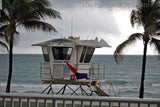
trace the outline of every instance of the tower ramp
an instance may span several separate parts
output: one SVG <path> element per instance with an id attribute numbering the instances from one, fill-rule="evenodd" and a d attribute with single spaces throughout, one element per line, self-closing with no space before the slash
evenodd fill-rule
<path id="1" fill-rule="evenodd" d="M 97 86 L 95 86 L 96 90 L 97 91 L 94 91 L 97 95 L 102 96 L 108 96 L 109 98 L 109 95 L 105 93 L 102 89 Z"/>
<path id="2" fill-rule="evenodd" d="M 109 95 L 104 92 L 101 88 L 95 85 L 91 85 L 90 87 L 89 85 L 91 92 L 95 92 L 98 96 L 105 96 L 109 97 Z"/>

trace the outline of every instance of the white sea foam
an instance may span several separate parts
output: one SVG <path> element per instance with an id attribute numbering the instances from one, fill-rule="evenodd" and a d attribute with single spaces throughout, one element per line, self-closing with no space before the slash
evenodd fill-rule
<path id="1" fill-rule="evenodd" d="M 48 87 L 49 84 L 36 84 L 38 85 L 34 84 L 13 84 L 15 83 L 11 84 L 11 92 L 20 93 L 40 93 L 47 87 Z M 60 89 L 64 87 L 64 85 L 52 85 L 53 90 L 56 92 L 60 90 Z M 0 83 L 0 92 L 5 92 L 6 84 L 7 83 Z M 79 87 L 74 85 L 73 85 L 69 86 L 74 90 L 75 90 Z M 67 89 L 66 89 L 65 93 L 72 93 L 72 92 L 69 88 Z M 83 87 L 87 90 L 88 90 L 87 87 Z M 80 90 L 76 91 L 79 92 L 79 91 Z"/>
<path id="2" fill-rule="evenodd" d="M 159 87 L 160 89 L 160 84 L 159 83 L 155 84 L 157 83 L 152 83 L 152 86 L 155 87 Z"/>
<path id="3" fill-rule="evenodd" d="M 41 83 L 41 85 L 29 84 L 13 84 L 15 83 L 11 84 L 11 92 L 18 92 L 16 93 L 20 92 L 18 93 L 32 92 L 39 92 L 46 87 L 46 85 L 42 85 Z M 6 83 L 0 83 L 0 92 L 4 92 L 5 91 Z"/>

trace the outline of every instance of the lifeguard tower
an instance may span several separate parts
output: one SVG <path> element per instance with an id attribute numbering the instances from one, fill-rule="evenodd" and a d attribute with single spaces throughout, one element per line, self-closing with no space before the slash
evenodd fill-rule
<path id="1" fill-rule="evenodd" d="M 71 96 L 73 94 L 79 95 L 75 92 L 78 90 L 81 90 L 82 95 L 92 95 L 93 92 L 100 96 L 108 96 L 101 88 L 100 84 L 105 81 L 105 65 L 96 64 L 90 63 L 90 61 L 95 50 L 95 48 L 108 47 L 110 47 L 102 38 L 99 42 L 97 37 L 95 40 L 80 40 L 79 37 L 71 37 L 67 38 L 59 39 L 54 39 L 47 41 L 31 45 L 34 46 L 41 46 L 44 58 L 44 63 L 41 64 L 41 80 L 42 84 L 48 84 L 50 85 L 43 90 L 42 93 L 46 93 L 46 91 L 48 95 L 49 93 L 56 94 L 64 94 L 67 86 L 72 92 Z M 58 91 L 56 93 L 52 86 L 52 85 L 56 84 L 60 84 L 65 85 Z M 78 85 L 78 89 L 74 90 L 69 86 L 72 85 Z M 82 86 L 86 86 L 90 88 L 90 93 L 86 92 L 86 90 Z"/>

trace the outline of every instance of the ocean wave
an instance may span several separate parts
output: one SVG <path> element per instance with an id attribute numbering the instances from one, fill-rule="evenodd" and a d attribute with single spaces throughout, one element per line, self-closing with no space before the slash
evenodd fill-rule
<path id="1" fill-rule="evenodd" d="M 160 84 L 152 83 L 152 86 L 155 87 L 159 87 L 160 89 Z"/>
<path id="2" fill-rule="evenodd" d="M 48 84 L 36 84 L 38 85 L 32 84 L 20 84 L 14 83 L 12 84 L 11 85 L 11 92 L 16 93 L 40 93 L 50 85 Z M 55 93 L 59 91 L 60 89 L 64 87 L 64 85 L 59 85 L 55 84 L 57 85 L 52 85 L 52 87 Z M 6 84 L 7 83 L 0 83 L 0 92 L 5 92 Z M 75 85 L 70 85 L 70 89 L 71 87 L 74 91 L 75 90 L 79 87 Z M 72 93 L 72 91 L 68 88 L 67 90 L 67 87 L 65 93 Z M 83 86 L 83 88 L 87 91 L 91 90 L 87 87 Z M 79 91 L 78 89 L 77 93 L 81 93 L 80 89 Z"/>
<path id="3" fill-rule="evenodd" d="M 25 93 L 29 91 L 34 92 L 41 92 L 42 90 L 43 89 L 47 86 L 45 85 L 40 84 L 42 85 L 39 84 L 35 85 L 36 84 L 17 84 L 13 83 L 12 85 L 11 83 L 11 92 L 21 93 Z M 0 83 L 0 92 L 5 92 L 6 83 Z"/>
<path id="4" fill-rule="evenodd" d="M 123 85 L 128 84 L 128 81 L 120 80 L 114 80 L 110 81 L 106 81 L 105 83 L 108 83 L 106 84 L 111 83 L 114 85 Z"/>

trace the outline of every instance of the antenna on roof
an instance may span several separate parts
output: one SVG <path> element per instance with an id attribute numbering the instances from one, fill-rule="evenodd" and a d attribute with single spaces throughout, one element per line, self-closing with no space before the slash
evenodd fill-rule
<path id="1" fill-rule="evenodd" d="M 71 24 L 71 36 L 73 36 L 73 19 L 72 17 Z"/>
<path id="2" fill-rule="evenodd" d="M 89 34 L 87 37 L 87 41 L 89 38 Z"/>

